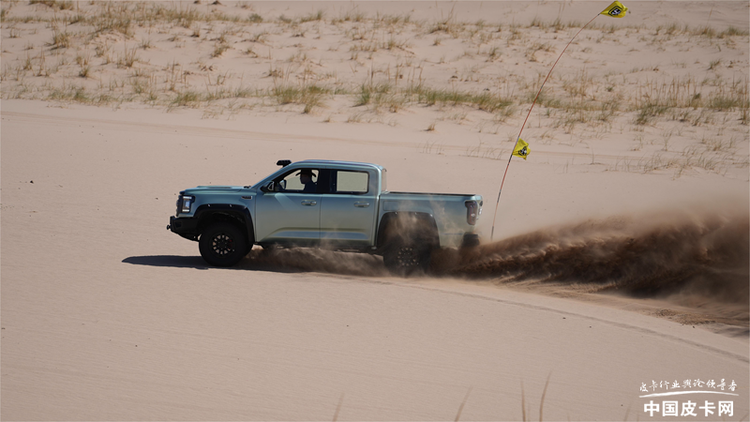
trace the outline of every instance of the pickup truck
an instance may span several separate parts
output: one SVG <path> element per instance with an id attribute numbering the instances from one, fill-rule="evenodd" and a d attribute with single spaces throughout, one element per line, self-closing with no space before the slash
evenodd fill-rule
<path id="1" fill-rule="evenodd" d="M 343 161 L 309 160 L 292 163 L 288 160 L 279 160 L 280 169 L 253 186 L 201 186 L 181 191 L 177 201 L 176 215 L 171 216 L 167 229 L 185 238 L 198 242 L 201 256 L 209 264 L 215 266 L 234 266 L 256 245 L 265 249 L 279 247 L 317 247 L 381 255 L 387 268 L 394 274 L 405 276 L 428 267 L 432 250 L 436 248 L 466 248 L 478 245 L 480 240 L 474 229 L 482 210 L 483 201 L 481 195 L 441 194 L 391 192 L 387 190 L 385 168 L 375 164 Z"/>

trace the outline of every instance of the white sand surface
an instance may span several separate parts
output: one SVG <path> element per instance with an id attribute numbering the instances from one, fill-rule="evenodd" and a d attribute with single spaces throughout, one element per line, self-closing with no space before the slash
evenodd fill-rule
<path id="1" fill-rule="evenodd" d="M 746 2 L 632 2 L 626 19 L 601 17 L 572 44 L 544 90 L 550 97 L 535 107 L 523 136 L 532 146 L 529 159 L 512 161 L 498 210 L 494 239 L 489 239 L 499 184 L 513 144 L 539 84 L 566 43 L 603 5 L 598 2 L 392 2 L 143 3 L 206 13 L 184 25 L 169 20 L 131 21 L 127 34 L 88 20 L 105 8 L 100 4 L 48 5 L 2 2 L 1 156 L 0 417 L 4 420 L 517 420 L 747 420 L 750 413 L 748 331 L 748 79 L 748 7 Z M 275 160 L 309 158 L 375 162 L 388 168 L 391 190 L 482 194 L 486 202 L 479 226 L 485 240 L 477 258 L 457 264 L 449 250 L 428 276 L 406 279 L 388 276 L 379 257 L 327 251 L 281 251 L 269 258 L 254 251 L 234 269 L 208 268 L 196 245 L 165 230 L 180 190 L 206 184 L 252 184 L 276 169 Z M 671 417 L 643 412 L 648 401 L 733 402 L 733 415 Z M 430 102 L 404 91 L 410 82 L 442 92 L 489 95 L 509 102 L 494 108 L 475 100 Z M 321 98 L 281 102 L 273 87 L 325 88 Z M 714 393 L 651 398 L 639 396 L 676 390 L 687 379 Z M 254 24 L 217 18 L 221 14 L 263 18 Z M 69 46 L 52 45 L 54 33 L 68 32 Z M 133 46 L 139 59 L 127 67 L 123 55 Z M 363 86 L 373 88 L 368 103 L 362 103 Z M 704 384 L 726 380 L 725 391 Z"/>

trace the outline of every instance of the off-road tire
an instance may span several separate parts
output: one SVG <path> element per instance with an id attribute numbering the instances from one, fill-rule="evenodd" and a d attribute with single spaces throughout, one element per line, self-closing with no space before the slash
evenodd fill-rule
<path id="1" fill-rule="evenodd" d="M 389 271 L 394 275 L 402 277 L 406 277 L 424 272 L 428 269 L 430 261 L 431 248 L 419 242 L 412 242 L 394 239 L 387 245 L 383 255 L 384 264 Z"/>
<path id="2" fill-rule="evenodd" d="M 249 251 L 247 240 L 240 229 L 235 225 L 225 222 L 218 222 L 208 225 L 202 232 L 199 241 L 199 248 L 201 255 L 206 262 L 213 266 L 226 267 L 235 266 Z"/>

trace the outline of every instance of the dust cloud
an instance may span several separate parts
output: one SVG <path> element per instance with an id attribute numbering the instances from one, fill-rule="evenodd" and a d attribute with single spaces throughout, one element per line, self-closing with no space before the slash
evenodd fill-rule
<path id="1" fill-rule="evenodd" d="M 723 216 L 713 215 L 662 214 L 657 216 L 625 217 L 586 221 L 576 224 L 540 230 L 482 246 L 467 254 L 449 260 L 443 259 L 437 262 L 453 261 L 435 268 L 435 272 L 471 278 L 498 278 L 510 282 L 530 279 L 591 285 L 594 291 L 619 290 L 637 297 L 658 297 L 679 293 L 709 297 L 723 302 L 748 304 L 750 272 L 749 248 L 750 232 L 748 215 Z"/>
<path id="2" fill-rule="evenodd" d="M 716 315 L 712 310 L 720 309 L 721 315 L 730 315 L 733 323 L 747 326 L 750 307 L 750 219 L 747 213 L 729 215 L 713 213 L 695 214 L 674 212 L 650 215 L 613 217 L 599 220 L 590 220 L 537 230 L 526 234 L 479 246 L 469 251 L 439 250 L 434 252 L 427 277 L 450 277 L 468 280 L 488 280 L 498 284 L 510 284 L 524 282 L 553 286 L 560 291 L 615 292 L 637 298 L 668 298 L 671 302 Z M 379 256 L 310 249 L 282 249 L 270 251 L 254 249 L 243 262 L 242 267 L 278 271 L 303 271 L 360 276 L 388 276 Z"/>
<path id="3" fill-rule="evenodd" d="M 383 264 L 382 258 L 374 255 L 359 253 L 355 253 L 309 248 L 292 248 L 264 249 L 257 247 L 252 250 L 238 266 L 238 268 L 282 272 L 319 272 L 332 274 L 358 276 L 388 276 L 389 273 Z"/>

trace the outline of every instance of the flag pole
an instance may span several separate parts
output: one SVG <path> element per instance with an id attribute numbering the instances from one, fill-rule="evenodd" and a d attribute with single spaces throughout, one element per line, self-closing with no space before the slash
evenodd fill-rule
<path id="1" fill-rule="evenodd" d="M 515 150 L 521 137 L 521 135 L 530 116 L 531 112 L 541 93 L 543 88 L 555 67 L 567 49 L 576 37 L 602 13 L 599 13 L 582 27 L 571 39 L 564 48 L 550 69 L 545 79 L 539 89 L 534 99 L 520 130 L 515 144 L 512 150 L 503 176 L 498 194 L 493 220 L 491 235 L 491 242 L 494 237 L 495 222 L 502 190 L 511 161 Z"/>

